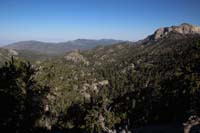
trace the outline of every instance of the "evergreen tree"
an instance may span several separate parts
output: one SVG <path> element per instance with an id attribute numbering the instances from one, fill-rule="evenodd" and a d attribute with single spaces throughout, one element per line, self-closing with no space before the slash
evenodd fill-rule
<path id="1" fill-rule="evenodd" d="M 13 130 L 14 132 L 18 131 L 19 132 L 25 132 L 32 131 L 35 126 L 37 120 L 41 117 L 44 112 L 44 108 L 45 104 L 44 102 L 49 91 L 49 87 L 43 87 L 38 84 L 34 78 L 34 76 L 36 72 L 35 68 L 28 62 L 19 61 L 12 58 L 11 61 L 5 63 L 5 65 L 0 68 L 0 104 L 1 108 L 0 113 L 0 124 L 1 128 L 6 129 L 6 131 Z"/>

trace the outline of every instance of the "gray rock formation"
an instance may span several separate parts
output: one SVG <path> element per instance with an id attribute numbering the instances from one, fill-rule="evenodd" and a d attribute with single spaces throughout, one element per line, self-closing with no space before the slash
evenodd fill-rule
<path id="1" fill-rule="evenodd" d="M 160 28 L 154 32 L 155 33 L 147 37 L 147 40 L 157 40 L 164 37 L 170 33 L 171 32 L 177 32 L 177 33 L 186 35 L 187 34 L 200 34 L 200 27 L 192 25 L 187 23 L 184 23 L 178 26 L 176 26 L 166 27 Z"/>
<path id="2" fill-rule="evenodd" d="M 82 63 L 88 65 L 89 63 L 79 52 L 79 50 L 75 50 L 71 52 L 64 57 L 67 61 L 71 61 L 75 63 Z"/>

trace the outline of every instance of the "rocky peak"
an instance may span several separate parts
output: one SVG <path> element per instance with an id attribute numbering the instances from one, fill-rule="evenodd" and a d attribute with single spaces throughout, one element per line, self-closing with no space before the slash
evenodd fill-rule
<path id="1" fill-rule="evenodd" d="M 147 39 L 150 40 L 157 40 L 161 38 L 162 38 L 167 35 L 171 32 L 176 32 L 180 34 L 186 35 L 187 34 L 200 34 L 200 27 L 192 25 L 187 23 L 184 23 L 178 26 L 164 27 L 163 27 L 156 30 L 153 35 L 148 36 Z"/>

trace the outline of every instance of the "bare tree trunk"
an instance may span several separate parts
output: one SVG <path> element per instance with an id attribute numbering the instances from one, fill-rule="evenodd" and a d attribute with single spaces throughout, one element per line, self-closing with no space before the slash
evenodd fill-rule
<path id="1" fill-rule="evenodd" d="M 193 116 L 189 117 L 189 118 L 187 122 L 183 124 L 184 126 L 184 133 L 190 133 L 190 131 L 192 127 L 200 124 L 200 118 L 197 116 Z"/>

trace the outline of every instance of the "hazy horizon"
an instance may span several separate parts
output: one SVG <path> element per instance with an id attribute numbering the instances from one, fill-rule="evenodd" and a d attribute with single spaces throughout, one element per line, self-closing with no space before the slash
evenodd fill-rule
<path id="1" fill-rule="evenodd" d="M 8 45 L 14 43 L 20 42 L 31 41 L 35 41 L 47 43 L 61 43 L 65 42 L 74 41 L 79 39 L 94 40 L 104 40 L 102 39 L 111 40 L 116 40 L 125 41 L 129 41 L 134 42 L 134 40 L 130 41 L 132 40 L 123 40 L 112 38 L 75 38 L 77 39 L 70 40 L 58 41 L 54 40 L 50 41 L 51 39 L 49 41 L 47 40 L 16 40 L 18 41 L 12 40 L 0 40 L 0 46 Z"/>
<path id="2" fill-rule="evenodd" d="M 200 1 L 198 0 L 161 0 L 163 1 L 155 0 L 150 2 L 147 0 L 86 0 L 66 0 L 68 1 L 60 0 L 55 1 L 53 0 L 28 0 L 30 1 L 22 0 L 12 0 L 14 1 L 0 0 L 0 30 L 1 28 L 0 37 L 0 45 L 3 45 L 19 41 L 34 40 L 48 42 L 63 42 L 78 39 L 110 39 L 134 41 L 140 40 L 153 33 L 155 29 L 165 26 L 178 25 L 182 23 L 190 23 L 196 25 L 200 25 L 199 9 Z"/>

